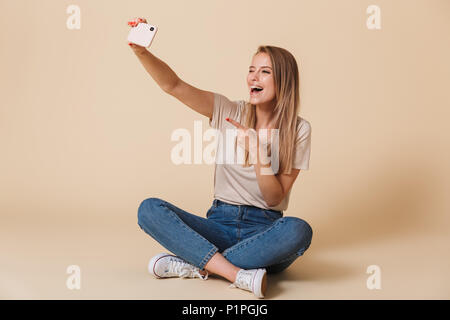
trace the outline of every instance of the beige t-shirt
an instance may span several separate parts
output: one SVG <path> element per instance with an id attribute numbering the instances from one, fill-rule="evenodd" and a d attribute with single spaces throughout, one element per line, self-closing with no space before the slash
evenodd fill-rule
<path id="1" fill-rule="evenodd" d="M 245 100 L 231 101 L 226 97 L 218 93 L 214 93 L 214 108 L 212 118 L 209 122 L 211 127 L 218 130 L 223 138 L 218 138 L 217 142 L 214 184 L 214 199 L 218 199 L 228 203 L 239 205 L 249 205 L 261 208 L 282 211 L 286 210 L 288 206 L 291 189 L 281 203 L 275 207 L 271 207 L 267 206 L 259 187 L 254 166 L 245 167 L 236 161 L 227 161 L 227 155 L 230 145 L 234 148 L 237 138 L 231 139 L 235 142 L 227 142 L 227 129 L 233 129 L 237 130 L 235 126 L 225 120 L 228 117 L 240 122 L 244 108 Z M 305 170 L 309 170 L 309 164 L 311 144 L 311 127 L 308 121 L 298 116 L 297 129 L 296 150 L 293 163 L 293 168 Z"/>

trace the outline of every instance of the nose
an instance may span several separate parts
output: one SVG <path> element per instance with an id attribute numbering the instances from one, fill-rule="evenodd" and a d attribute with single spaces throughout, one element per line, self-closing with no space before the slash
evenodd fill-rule
<path id="1" fill-rule="evenodd" d="M 250 75 L 250 80 L 253 82 L 251 83 L 255 82 L 258 82 L 259 78 L 259 76 L 258 72 L 252 72 Z"/>

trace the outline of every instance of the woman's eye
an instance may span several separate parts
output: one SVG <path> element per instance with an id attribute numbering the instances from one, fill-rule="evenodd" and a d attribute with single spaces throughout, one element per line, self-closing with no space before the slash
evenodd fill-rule
<path id="1" fill-rule="evenodd" d="M 266 71 L 262 71 L 269 74 L 271 73 L 267 71 Z"/>

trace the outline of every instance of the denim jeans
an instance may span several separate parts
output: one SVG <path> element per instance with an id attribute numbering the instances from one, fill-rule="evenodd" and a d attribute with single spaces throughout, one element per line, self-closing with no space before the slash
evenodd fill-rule
<path id="1" fill-rule="evenodd" d="M 307 250 L 310 245 L 312 237 L 312 228 L 305 220 L 295 217 L 283 217 L 283 212 L 244 205 L 234 205 L 215 199 L 206 214 L 206 218 L 195 215 L 185 211 L 168 202 L 158 198 L 148 198 L 141 202 L 138 211 L 138 226 L 167 249 L 177 256 L 203 270 L 205 265 L 216 252 L 220 253 L 235 266 L 244 269 L 266 268 L 268 273 L 280 272 L 286 268 Z"/>

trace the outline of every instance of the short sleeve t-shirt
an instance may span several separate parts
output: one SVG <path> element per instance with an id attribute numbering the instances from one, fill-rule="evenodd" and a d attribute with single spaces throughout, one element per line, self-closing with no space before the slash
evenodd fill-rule
<path id="1" fill-rule="evenodd" d="M 274 207 L 267 206 L 259 187 L 254 166 L 245 167 L 240 163 L 234 163 L 223 160 L 227 157 L 222 155 L 222 160 L 218 161 L 217 158 L 221 151 L 228 150 L 229 139 L 218 139 L 216 154 L 216 158 L 214 180 L 214 199 L 218 199 L 225 202 L 238 205 L 249 205 L 265 209 L 283 211 L 287 209 L 292 188 L 291 189 L 281 203 Z M 214 92 L 214 108 L 212 117 L 209 121 L 210 126 L 215 129 L 219 130 L 221 136 L 225 137 L 229 131 L 237 128 L 233 125 L 224 119 L 228 117 L 239 122 L 243 113 L 245 100 L 231 101 L 223 95 Z M 311 144 L 311 127 L 309 122 L 297 115 L 299 121 L 297 121 L 297 131 L 296 146 L 293 164 L 293 168 L 305 170 L 309 170 L 309 164 Z M 236 141 L 234 138 L 233 142 L 235 145 Z M 234 148 L 234 144 L 230 145 Z"/>

